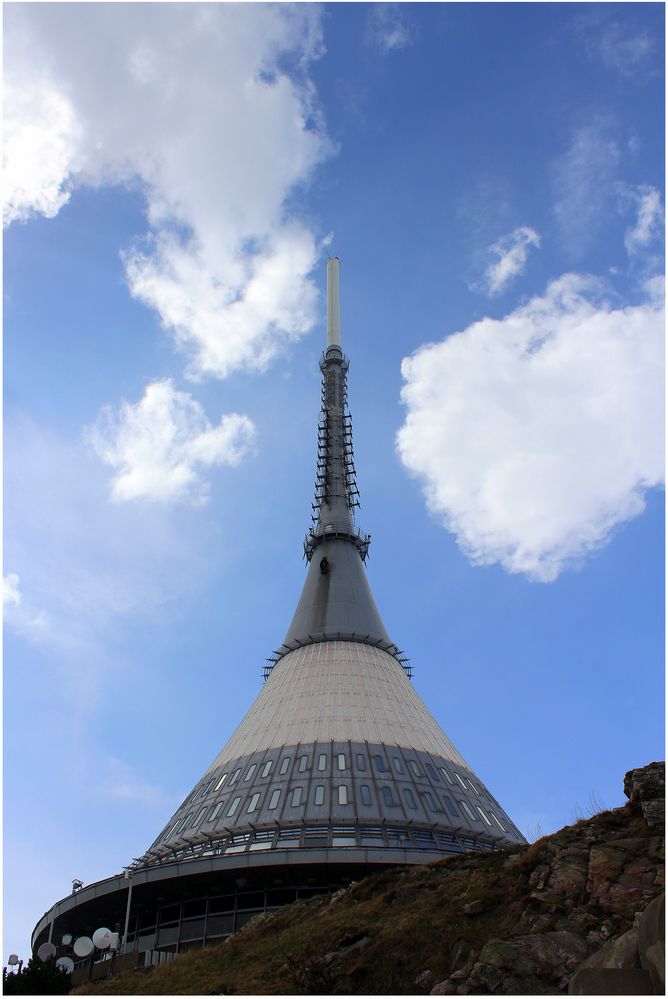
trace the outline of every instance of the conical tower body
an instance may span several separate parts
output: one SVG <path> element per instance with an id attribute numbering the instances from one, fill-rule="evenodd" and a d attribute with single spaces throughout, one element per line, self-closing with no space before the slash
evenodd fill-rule
<path id="1" fill-rule="evenodd" d="M 338 887 L 384 867 L 429 861 L 458 851 L 498 849 L 524 842 L 524 838 L 435 721 L 413 686 L 407 661 L 388 634 L 370 590 L 365 568 L 370 539 L 354 522 L 358 499 L 347 398 L 348 361 L 341 347 L 339 316 L 339 262 L 328 261 L 328 344 L 321 359 L 322 405 L 318 428 L 318 456 L 312 522 L 303 545 L 308 567 L 303 589 L 282 644 L 267 662 L 264 686 L 239 726 L 146 852 L 119 875 L 87 887 L 53 906 L 34 929 L 33 947 L 59 934 L 90 934 L 100 924 L 120 932 L 124 961 L 152 962 L 232 933 L 257 913 L 310 894 Z"/>
<path id="2" fill-rule="evenodd" d="M 155 860 L 189 854 L 227 834 L 232 850 L 272 850 L 286 843 L 308 855 L 312 847 L 358 846 L 370 850 L 401 846 L 407 860 L 425 861 L 425 850 L 435 852 L 490 848 L 522 842 L 524 838 L 437 724 L 412 685 L 404 657 L 388 635 L 370 589 L 364 565 L 370 539 L 353 521 L 358 499 L 352 448 L 352 427 L 347 402 L 348 361 L 341 349 L 339 323 L 339 261 L 328 261 L 328 345 L 322 357 L 322 405 L 318 429 L 318 456 L 313 521 L 304 545 L 309 571 L 285 640 L 269 662 L 265 685 L 240 725 L 149 850 Z"/>

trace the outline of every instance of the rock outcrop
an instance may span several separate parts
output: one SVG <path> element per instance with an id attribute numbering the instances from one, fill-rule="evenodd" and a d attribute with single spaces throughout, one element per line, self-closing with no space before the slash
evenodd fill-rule
<path id="1" fill-rule="evenodd" d="M 428 865 L 390 870 L 374 875 L 333 894 L 299 902 L 255 921 L 225 943 L 185 955 L 147 973 L 130 972 L 104 984 L 83 986 L 76 991 L 114 994 L 422 994 L 427 995 L 664 994 L 663 899 L 664 883 L 663 850 L 664 766 L 654 763 L 625 775 L 627 805 L 576 823 L 530 845 L 495 853 L 456 855 Z"/>

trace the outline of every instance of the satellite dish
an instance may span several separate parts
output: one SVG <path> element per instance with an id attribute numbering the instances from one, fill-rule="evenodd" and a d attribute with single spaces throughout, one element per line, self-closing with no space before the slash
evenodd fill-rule
<path id="1" fill-rule="evenodd" d="M 111 942 L 112 934 L 110 930 L 104 927 L 100 927 L 93 934 L 92 940 L 95 947 L 101 950 L 109 949 Z"/>
<path id="2" fill-rule="evenodd" d="M 55 956 L 57 952 L 56 947 L 51 943 L 47 942 L 44 943 L 38 948 L 37 955 L 40 960 L 45 961 Z"/>
<path id="3" fill-rule="evenodd" d="M 73 948 L 75 955 L 82 958 L 89 956 L 93 952 L 94 948 L 92 940 L 89 937 L 83 936 L 76 939 L 74 943 Z"/>
<path id="4" fill-rule="evenodd" d="M 70 946 L 72 943 L 72 939 L 73 939 L 71 934 L 67 933 L 62 936 L 61 942 L 63 946 Z"/>
<path id="5" fill-rule="evenodd" d="M 10 966 L 14 966 L 18 964 L 19 963 L 19 959 L 17 954 L 10 954 L 8 958 L 8 965 Z"/>
<path id="6" fill-rule="evenodd" d="M 56 962 L 56 967 L 57 967 L 69 974 L 74 970 L 74 962 L 69 956 L 64 956 L 59 958 Z"/>

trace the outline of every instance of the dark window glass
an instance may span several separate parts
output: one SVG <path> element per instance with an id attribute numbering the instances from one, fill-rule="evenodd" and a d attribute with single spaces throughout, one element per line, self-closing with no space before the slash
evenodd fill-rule
<path id="1" fill-rule="evenodd" d="M 385 803 L 385 804 L 390 806 L 394 805 L 394 802 L 391 788 L 387 787 L 383 787 L 382 791 Z"/>
<path id="2" fill-rule="evenodd" d="M 386 772 L 385 762 L 380 754 L 374 756 L 374 762 L 377 770 L 382 773 Z"/>
<path id="3" fill-rule="evenodd" d="M 407 804 L 409 808 L 415 810 L 417 806 L 414 795 L 410 789 L 404 789 L 404 796 Z"/>
<path id="4" fill-rule="evenodd" d="M 434 812 L 438 811 L 438 809 L 434 799 L 431 793 L 426 792 L 424 796 L 430 810 Z"/>
<path id="5" fill-rule="evenodd" d="M 449 812 L 453 815 L 458 816 L 458 811 L 452 800 L 449 796 L 443 796 L 443 800 Z"/>
<path id="6" fill-rule="evenodd" d="M 393 763 L 395 771 L 399 774 L 403 775 L 404 771 L 402 763 L 399 757 L 394 756 L 393 759 Z"/>
<path id="7" fill-rule="evenodd" d="M 414 774 L 417 778 L 421 778 L 423 776 L 420 770 L 416 761 L 411 759 L 409 762 L 412 770 Z"/>
<path id="8" fill-rule="evenodd" d="M 367 768 L 366 767 L 366 760 L 362 754 L 357 754 L 356 758 L 358 770 L 365 772 Z"/>
<path id="9" fill-rule="evenodd" d="M 431 779 L 437 782 L 440 782 L 440 779 L 433 765 L 427 762 L 425 765 L 426 770 Z"/>
<path id="10" fill-rule="evenodd" d="M 371 805 L 371 798 L 370 791 L 368 786 L 362 785 L 360 788 L 361 802 L 366 805 Z"/>

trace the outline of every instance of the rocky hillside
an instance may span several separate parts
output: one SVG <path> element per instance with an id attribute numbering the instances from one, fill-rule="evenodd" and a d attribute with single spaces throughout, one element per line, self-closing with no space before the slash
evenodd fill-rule
<path id="1" fill-rule="evenodd" d="M 578 968 L 608 968 L 613 975 L 621 967 L 635 973 L 645 993 L 662 987 L 639 967 L 637 917 L 664 889 L 663 854 L 664 764 L 654 763 L 626 775 L 624 789 L 629 801 L 624 807 L 600 813 L 527 846 L 497 853 L 456 855 L 430 865 L 393 870 L 367 878 L 336 894 L 299 902 L 270 915 L 259 917 L 223 944 L 183 956 L 155 970 L 126 973 L 102 985 L 77 988 L 76 994 L 459 994 L 566 994 Z M 621 994 L 610 987 L 607 994 Z"/>

